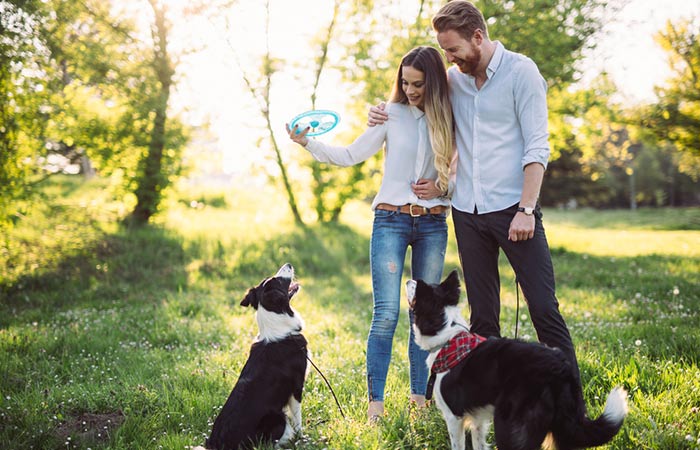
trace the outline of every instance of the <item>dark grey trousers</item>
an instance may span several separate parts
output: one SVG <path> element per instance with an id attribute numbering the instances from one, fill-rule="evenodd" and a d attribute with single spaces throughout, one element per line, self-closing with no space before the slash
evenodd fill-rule
<path id="1" fill-rule="evenodd" d="M 514 271 L 527 303 L 532 321 L 540 342 L 561 349 L 570 359 L 574 367 L 576 377 L 581 380 L 574 348 L 570 334 L 559 309 L 558 301 L 555 295 L 555 282 L 552 261 L 541 218 L 539 206 L 536 211 L 534 238 L 525 241 L 513 242 L 508 239 L 508 231 L 512 220 L 517 211 L 517 204 L 502 211 L 483 214 L 471 214 L 452 209 L 452 214 L 461 265 L 465 281 L 468 300 L 471 311 L 471 330 L 485 337 L 500 336 L 500 279 L 498 269 L 499 248 L 502 249 Z"/>

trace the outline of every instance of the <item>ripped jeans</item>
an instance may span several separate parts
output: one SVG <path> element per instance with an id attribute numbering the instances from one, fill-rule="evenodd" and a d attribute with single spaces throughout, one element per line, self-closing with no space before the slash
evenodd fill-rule
<path id="1" fill-rule="evenodd" d="M 374 304 L 372 321 L 367 342 L 367 380 L 369 401 L 383 401 L 387 375 L 391 357 L 393 336 L 398 322 L 401 298 L 405 298 L 402 276 L 407 249 L 411 245 L 411 266 L 413 279 L 421 279 L 429 283 L 439 283 L 442 275 L 447 241 L 447 231 L 446 214 L 427 215 L 416 217 L 394 211 L 376 210 L 370 244 L 370 261 Z M 409 361 L 411 394 L 425 395 L 428 376 L 426 361 L 428 352 L 422 350 L 414 343 L 413 318 L 409 313 L 409 332 L 408 355 Z"/>

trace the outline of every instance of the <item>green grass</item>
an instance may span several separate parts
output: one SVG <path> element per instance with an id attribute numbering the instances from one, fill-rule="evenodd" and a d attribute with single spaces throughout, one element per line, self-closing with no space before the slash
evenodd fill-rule
<path id="1" fill-rule="evenodd" d="M 368 258 L 371 217 L 367 203 L 350 203 L 337 226 L 297 228 L 290 219 L 283 196 L 265 191 L 265 208 L 258 208 L 260 192 L 182 192 L 172 197 L 154 227 L 133 231 L 117 225 L 126 208 L 112 198 L 99 181 L 82 184 L 78 179 L 62 178 L 47 185 L 44 197 L 18 225 L 0 237 L 0 440 L 7 449 L 181 449 L 202 443 L 237 377 L 257 331 L 252 311 L 237 305 L 248 289 L 284 262 L 293 263 L 303 288 L 294 305 L 303 316 L 313 360 L 329 379 L 348 417 L 343 420 L 322 378 L 311 370 L 304 391 L 304 434 L 293 449 L 349 449 L 448 448 L 448 439 L 443 420 L 434 408 L 417 411 L 408 407 L 407 318 L 405 309 L 396 336 L 387 389 L 387 419 L 377 426 L 366 425 L 365 342 L 371 318 L 371 293 Z M 696 209 L 609 211 L 545 211 L 545 224 L 553 254 L 560 304 L 576 345 L 590 415 L 600 414 L 607 391 L 622 383 L 630 392 L 631 412 L 621 432 L 605 449 L 695 449 L 700 447 L 700 285 L 700 211 Z M 512 337 L 515 324 L 515 294 L 512 271 L 502 257 L 502 334 Z M 522 304 L 518 336 L 531 340 L 536 336 Z M 454 240 L 450 240 L 445 272 L 459 267 Z"/>

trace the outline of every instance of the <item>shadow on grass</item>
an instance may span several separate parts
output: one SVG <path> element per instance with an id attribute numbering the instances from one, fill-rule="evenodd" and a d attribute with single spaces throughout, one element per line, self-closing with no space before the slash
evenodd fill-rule
<path id="1" fill-rule="evenodd" d="M 291 263 L 295 268 L 296 276 L 303 288 L 302 295 L 308 298 L 318 307 L 336 313 L 340 319 L 358 310 L 350 301 L 337 301 L 348 294 L 367 290 L 368 286 L 357 286 L 357 276 L 369 276 L 369 239 L 341 224 L 326 224 L 316 226 L 296 227 L 286 232 L 262 239 L 248 239 L 244 242 L 225 245 L 219 243 L 201 242 L 195 243 L 195 247 L 187 250 L 194 261 L 198 261 L 197 273 L 192 278 L 199 276 L 207 278 L 212 282 L 223 282 L 225 291 L 231 296 L 230 300 L 237 304 L 247 289 L 258 284 L 262 278 L 272 275 L 284 263 Z M 371 309 L 371 293 L 368 299 Z"/>
<path id="2" fill-rule="evenodd" d="M 0 328 L 16 322 L 25 323 L 48 317 L 54 312 L 77 307 L 98 307 L 103 301 L 106 306 L 121 302 L 157 303 L 168 292 L 178 292 L 192 288 L 205 291 L 213 285 L 220 284 L 233 295 L 241 294 L 286 262 L 294 264 L 300 279 L 322 279 L 342 291 L 354 291 L 361 288 L 354 285 L 353 277 L 358 274 L 368 274 L 368 239 L 358 235 L 348 227 L 341 225 L 326 225 L 314 227 L 300 227 L 263 239 L 248 237 L 229 246 L 209 240 L 187 241 L 176 233 L 154 227 L 123 229 L 113 234 L 92 234 L 91 241 L 74 243 L 78 236 L 71 236 L 72 242 L 56 244 L 55 254 L 35 256 L 34 270 L 11 279 L 0 280 L 0 294 L 5 298 L 0 305 Z M 208 283 L 198 283 L 203 277 Z M 329 298 L 327 305 L 333 305 Z"/>
<path id="3" fill-rule="evenodd" d="M 589 315 L 597 320 L 592 321 L 582 318 L 570 324 L 578 328 L 580 332 L 600 342 L 617 340 L 615 352 L 629 353 L 639 350 L 642 344 L 645 352 L 650 358 L 683 360 L 696 364 L 700 361 L 700 336 L 696 331 L 700 325 L 700 292 L 696 279 L 700 266 L 700 258 L 663 255 L 648 255 L 632 257 L 605 257 L 569 252 L 559 247 L 552 250 L 557 281 L 559 301 L 564 303 L 572 301 L 562 295 L 564 290 L 581 293 L 608 304 L 607 312 L 597 310 L 602 304 L 593 302 L 585 305 L 569 304 L 574 308 L 579 308 L 582 316 Z"/>
<path id="4" fill-rule="evenodd" d="M 654 295 L 663 301 L 672 301 L 674 289 L 691 297 L 696 309 L 700 304 L 700 295 L 695 278 L 700 265 L 700 258 L 656 254 L 628 257 L 611 257 L 572 252 L 560 247 L 551 249 L 557 284 L 570 288 L 577 288 L 609 291 L 617 298 L 635 294 Z"/>
<path id="5" fill-rule="evenodd" d="M 142 229 L 124 230 L 112 235 L 102 235 L 89 242 L 69 246 L 58 255 L 48 255 L 48 261 L 40 261 L 36 263 L 37 268 L 30 273 L 22 274 L 15 279 L 0 281 L 0 292 L 5 298 L 0 307 L 0 327 L 9 325 L 18 317 L 22 317 L 22 324 L 34 317 L 45 317 L 55 311 L 82 306 L 98 307 L 100 303 L 111 304 L 116 301 L 137 301 L 145 303 L 157 301 L 163 290 L 175 290 L 185 288 L 187 284 L 186 269 L 187 259 L 182 247 L 182 238 L 156 228 L 147 227 Z"/>

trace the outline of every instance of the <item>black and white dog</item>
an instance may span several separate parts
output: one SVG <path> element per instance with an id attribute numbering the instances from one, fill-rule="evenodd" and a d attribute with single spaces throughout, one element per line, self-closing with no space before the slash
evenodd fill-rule
<path id="1" fill-rule="evenodd" d="M 248 359 L 227 401 L 216 419 L 210 436 L 205 443 L 206 449 L 229 450 L 252 447 L 263 442 L 284 444 L 301 431 L 301 403 L 307 365 L 307 341 L 301 333 L 303 326 L 302 318 L 290 305 L 290 301 L 301 287 L 294 280 L 294 268 L 289 264 L 284 264 L 274 277 L 264 279 L 259 285 L 249 290 L 241 302 L 241 306 L 251 306 L 255 309 L 259 332 L 256 342 L 252 345 Z"/>
<path id="2" fill-rule="evenodd" d="M 435 401 L 447 424 L 452 450 L 463 450 L 465 446 L 465 426 L 470 425 L 473 449 L 484 450 L 489 448 L 486 442 L 490 422 L 493 417 L 496 444 L 499 450 L 522 450 L 539 449 L 542 444 L 562 450 L 599 446 L 611 440 L 619 430 L 627 413 L 626 391 L 620 387 L 613 389 L 608 396 L 604 411 L 598 419 L 592 420 L 587 417 L 580 386 L 576 381 L 570 362 L 561 351 L 541 344 L 502 338 L 487 339 L 471 333 L 458 307 L 461 289 L 457 272 L 453 271 L 440 285 L 430 285 L 420 280 L 410 280 L 406 283 L 409 305 L 414 314 L 414 328 L 416 344 L 430 352 L 427 362 L 431 375 L 428 390 L 434 389 Z"/>

